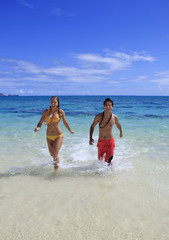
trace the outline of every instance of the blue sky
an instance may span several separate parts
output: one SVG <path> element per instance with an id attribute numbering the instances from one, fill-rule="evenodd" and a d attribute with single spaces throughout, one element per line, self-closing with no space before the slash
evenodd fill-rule
<path id="1" fill-rule="evenodd" d="M 0 16 L 0 93 L 8 94 L 31 95 L 165 95 L 169 96 L 169 0 L 6 0 L 1 2 Z"/>

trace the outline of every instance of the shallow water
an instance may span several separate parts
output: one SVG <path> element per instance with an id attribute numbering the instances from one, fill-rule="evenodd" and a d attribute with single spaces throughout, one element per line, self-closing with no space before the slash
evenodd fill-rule
<path id="1" fill-rule="evenodd" d="M 11 98 L 5 97 L 0 104 L 0 116 L 2 120 L 0 135 L 1 147 L 0 160 L 0 226 L 1 240 L 22 239 L 60 239 L 64 240 L 75 239 L 79 240 L 84 239 L 104 240 L 115 239 L 120 240 L 127 239 L 167 240 L 169 235 L 169 212 L 168 208 L 169 196 L 169 163 L 168 159 L 169 153 L 169 127 L 168 123 L 169 117 L 169 97 L 113 97 L 115 103 L 114 113 L 118 115 L 123 128 L 124 137 L 120 140 L 118 130 L 113 128 L 116 146 L 113 166 L 108 167 L 102 162 L 97 163 L 97 150 L 96 146 L 98 135 L 97 127 L 94 132 L 95 146 L 88 146 L 88 133 L 95 114 L 102 111 L 102 101 L 105 97 L 61 97 L 61 107 L 65 110 L 68 122 L 76 134 L 72 135 L 62 126 L 64 134 L 64 142 L 60 152 L 61 163 L 58 172 L 53 170 L 52 160 L 48 152 L 45 137 L 45 126 L 37 133 L 33 132 L 42 112 L 48 105 L 50 98 L 46 97 L 37 97 L 31 98 L 27 97 Z"/>

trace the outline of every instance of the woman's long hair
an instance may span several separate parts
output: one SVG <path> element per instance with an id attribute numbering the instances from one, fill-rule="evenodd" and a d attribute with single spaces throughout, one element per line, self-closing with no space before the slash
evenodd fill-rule
<path id="1" fill-rule="evenodd" d="M 58 97 L 57 96 L 53 96 L 52 95 L 51 100 L 54 99 L 56 99 L 58 103 L 58 105 L 57 109 L 54 113 L 52 117 L 50 122 L 46 122 L 48 121 L 46 119 L 48 115 L 51 111 L 51 106 L 49 107 L 45 114 L 44 120 L 44 124 L 47 125 L 48 125 L 54 122 L 54 118 L 56 117 L 57 113 L 61 119 L 60 112 L 60 102 Z"/>

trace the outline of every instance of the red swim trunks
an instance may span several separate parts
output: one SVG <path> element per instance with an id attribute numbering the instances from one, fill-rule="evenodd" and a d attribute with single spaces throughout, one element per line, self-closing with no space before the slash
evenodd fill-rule
<path id="1" fill-rule="evenodd" d="M 103 160 L 103 156 L 105 155 L 105 162 L 109 162 L 110 163 L 113 158 L 114 151 L 115 147 L 115 143 L 114 138 L 106 140 L 101 140 L 99 139 L 97 144 L 98 150 L 98 158 L 99 160 Z"/>

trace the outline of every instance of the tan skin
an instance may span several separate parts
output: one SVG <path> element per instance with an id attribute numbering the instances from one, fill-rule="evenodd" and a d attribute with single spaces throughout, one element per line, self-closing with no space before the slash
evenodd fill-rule
<path id="1" fill-rule="evenodd" d="M 120 137 L 123 137 L 123 134 L 122 129 L 117 116 L 113 114 L 112 113 L 113 106 L 112 103 L 113 102 L 107 101 L 104 106 L 104 116 L 103 120 L 101 124 L 101 127 L 105 126 L 104 128 L 99 128 L 99 139 L 103 140 L 107 140 L 113 138 L 112 130 L 113 128 L 114 123 L 119 130 L 120 132 Z M 94 139 L 92 138 L 95 126 L 99 123 L 101 122 L 102 117 L 102 113 L 99 113 L 101 114 L 96 115 L 92 124 L 90 128 L 90 137 L 89 144 L 92 145 L 94 144 Z M 108 122 L 109 118 L 110 120 L 111 113 L 112 115 L 111 120 Z M 106 125 L 107 121 L 108 123 L 107 125 Z"/>
<path id="2" fill-rule="evenodd" d="M 49 151 L 54 161 L 54 167 L 56 170 L 59 166 L 59 158 L 58 154 L 63 142 L 64 136 L 63 138 L 63 135 L 55 139 L 55 141 L 51 141 L 53 140 L 47 138 L 47 142 Z M 62 131 L 60 127 L 60 121 L 58 122 L 54 122 L 49 125 L 47 125 L 47 136 L 56 136 L 62 134 Z M 56 111 L 58 106 L 58 102 L 56 98 L 52 98 L 51 101 L 51 110 L 48 115 L 51 118 Z M 74 134 L 74 131 L 72 131 L 66 119 L 64 111 L 61 108 L 59 112 L 59 116 L 61 118 L 62 118 L 64 124 L 71 134 Z M 42 124 L 45 119 L 45 116 L 47 111 L 46 109 L 43 113 L 41 118 L 37 126 L 34 130 L 36 132 L 38 132 L 40 129 Z M 58 113 L 57 113 L 56 118 L 58 114 Z"/>

